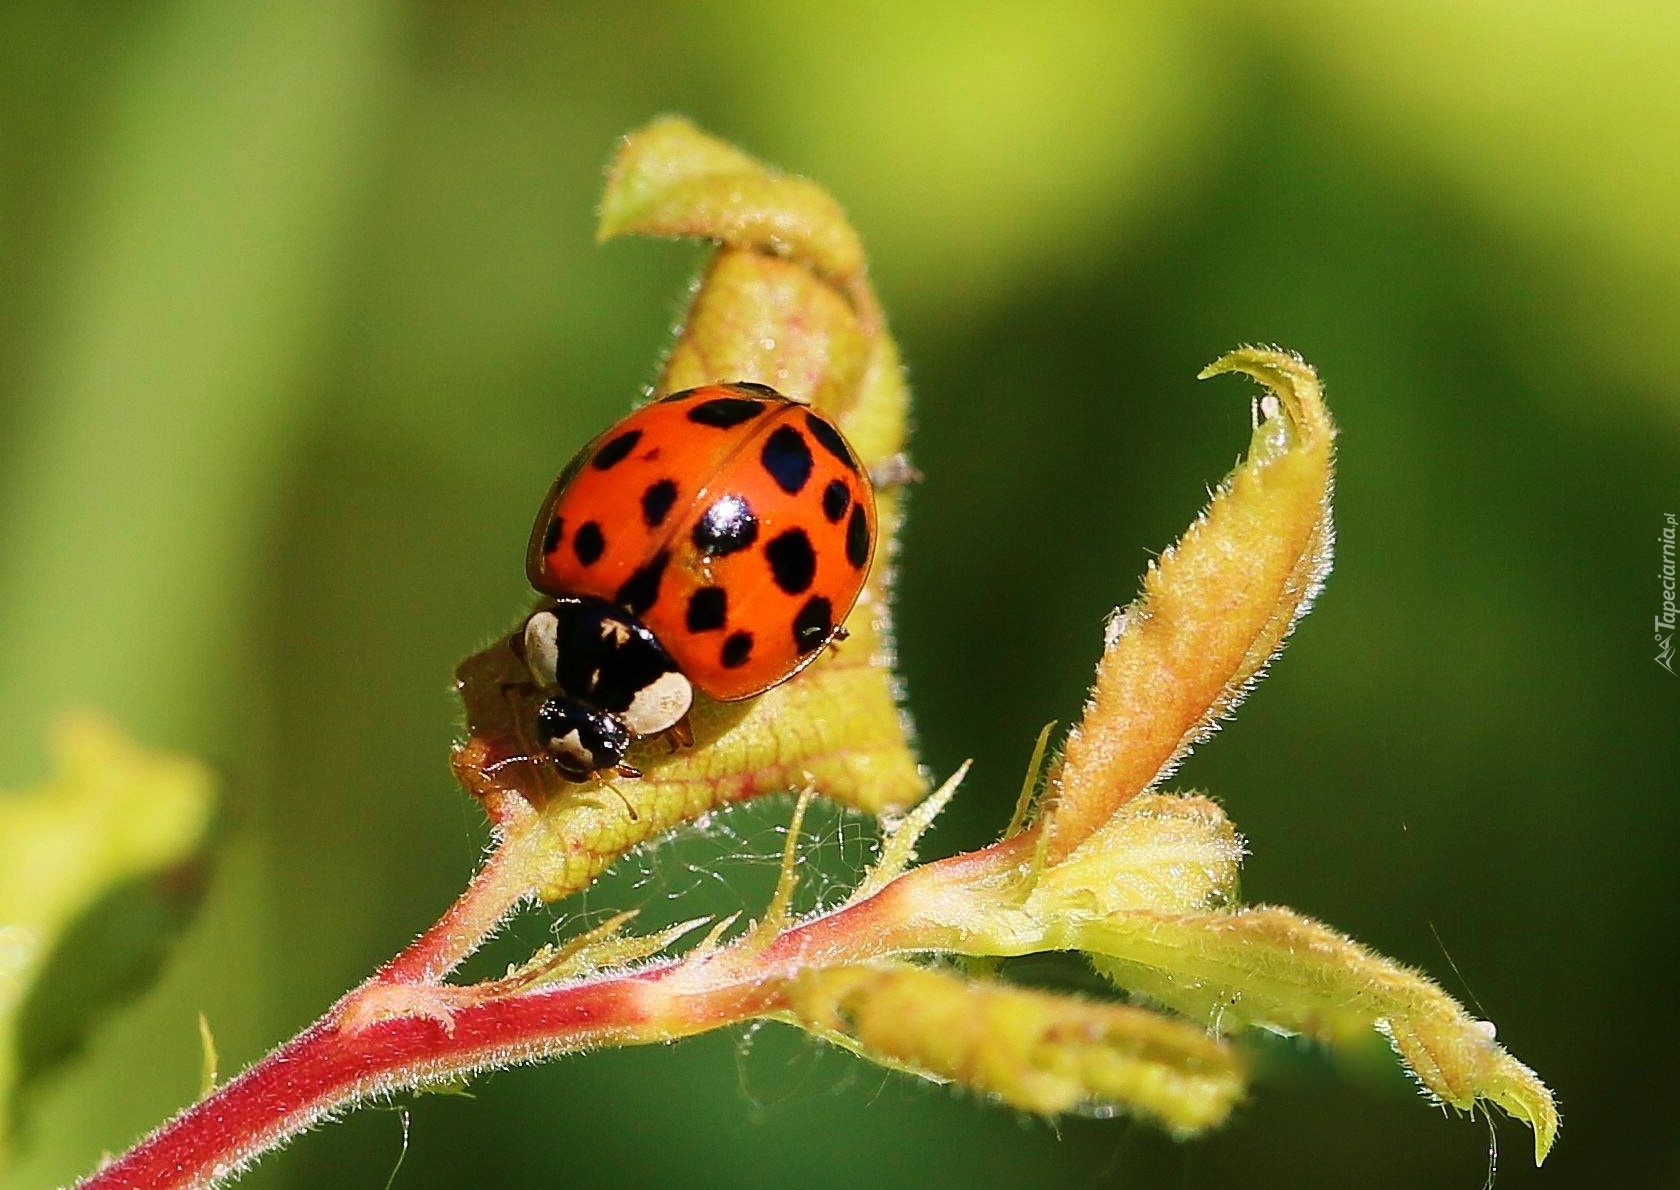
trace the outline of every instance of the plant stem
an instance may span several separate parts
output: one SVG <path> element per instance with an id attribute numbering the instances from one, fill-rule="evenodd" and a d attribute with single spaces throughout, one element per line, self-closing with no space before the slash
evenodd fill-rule
<path id="1" fill-rule="evenodd" d="M 167 1124 L 83 1183 L 87 1190 L 165 1190 L 216 1185 L 273 1148 L 332 1113 L 373 1096 L 386 1096 L 490 1068 L 540 1059 L 602 1043 L 635 1044 L 694 1033 L 753 1016 L 767 1007 L 774 994 L 735 986 L 645 1003 L 644 988 L 670 975 L 673 965 L 611 979 L 505 997 L 462 1007 L 445 1020 L 423 1015 L 402 1016 L 352 1032 L 337 1023 L 338 1009 Z"/>
<path id="2" fill-rule="evenodd" d="M 436 985 L 468 958 L 521 903 L 532 896 L 527 875 L 512 855 L 520 839 L 516 836 L 500 840 L 461 895 L 450 906 L 443 916 L 373 976 L 375 983 Z"/>
<path id="3" fill-rule="evenodd" d="M 993 880 L 1017 864 L 1028 846 L 1022 837 L 916 869 L 874 896 L 783 930 L 765 945 L 746 935 L 724 948 L 564 986 L 541 986 L 508 994 L 440 982 L 530 893 L 519 877 L 518 828 L 505 835 L 463 894 L 434 926 L 306 1030 L 170 1121 L 82 1183 L 84 1190 L 172 1190 L 219 1185 L 265 1153 L 332 1114 L 371 1097 L 392 1095 L 489 1069 L 535 1061 L 598 1045 L 630 1045 L 673 1040 L 782 1011 L 787 982 L 812 966 L 863 961 L 929 945 L 916 924 L 911 889 L 956 891 L 962 885 Z"/>

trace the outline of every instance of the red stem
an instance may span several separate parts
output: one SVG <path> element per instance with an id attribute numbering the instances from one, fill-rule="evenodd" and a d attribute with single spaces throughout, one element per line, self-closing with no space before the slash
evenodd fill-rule
<path id="1" fill-rule="evenodd" d="M 758 1017 L 778 1009 L 787 980 L 810 966 L 851 962 L 930 945 L 906 905 L 915 886 L 985 882 L 1018 865 L 1031 840 L 1019 835 L 995 846 L 915 868 L 875 896 L 786 930 L 765 948 L 738 943 L 703 958 L 687 958 L 568 986 L 474 998 L 474 990 L 439 983 L 518 903 L 523 894 L 504 866 L 508 843 L 497 848 L 460 898 L 436 925 L 300 1035 L 180 1114 L 81 1184 L 84 1190 L 170 1190 L 216 1185 L 329 1114 L 377 1094 L 387 1095 L 487 1069 L 534 1061 L 600 1044 L 628 1045 L 672 1040 Z M 402 1014 L 379 1020 L 381 1002 Z"/>
<path id="2" fill-rule="evenodd" d="M 200 1102 L 187 1109 L 81 1185 L 87 1190 L 166 1190 L 214 1185 L 330 1113 L 378 1093 L 387 1094 L 489 1068 L 540 1059 L 602 1043 L 636 1044 L 696 1033 L 752 1017 L 773 1006 L 778 984 L 732 985 L 691 994 L 648 995 L 679 968 L 673 964 L 611 979 L 505 997 L 459 1008 L 445 1021 L 429 1016 L 402 1016 L 353 1032 L 333 1023 L 337 1009 Z"/>
<path id="3" fill-rule="evenodd" d="M 528 883 L 518 864 L 508 862 L 509 841 L 499 843 L 474 876 L 466 890 L 454 901 L 444 915 L 376 973 L 375 982 L 398 984 L 438 984 L 475 951 L 530 894 Z"/>

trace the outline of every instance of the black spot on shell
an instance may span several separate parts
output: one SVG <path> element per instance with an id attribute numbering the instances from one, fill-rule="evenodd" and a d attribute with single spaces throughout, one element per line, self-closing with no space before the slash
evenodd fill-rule
<path id="1" fill-rule="evenodd" d="M 815 576 L 816 557 L 808 536 L 802 529 L 794 528 L 781 533 L 765 546 L 765 555 L 770 564 L 774 580 L 779 588 L 789 594 L 799 594 L 809 589 Z"/>
<path id="2" fill-rule="evenodd" d="M 669 550 L 662 550 L 648 562 L 637 570 L 620 587 L 613 601 L 640 618 L 657 601 L 661 581 L 670 557 Z"/>
<path id="3" fill-rule="evenodd" d="M 708 586 L 696 590 L 690 597 L 686 613 L 686 627 L 692 634 L 721 629 L 727 621 L 727 595 L 724 587 Z"/>
<path id="4" fill-rule="evenodd" d="M 666 478 L 651 484 L 644 492 L 641 498 L 641 504 L 644 521 L 649 528 L 656 528 L 662 524 L 668 515 L 675 501 L 677 494 L 677 486 L 673 480 Z"/>
<path id="5" fill-rule="evenodd" d="M 738 495 L 726 495 L 714 502 L 698 520 L 692 532 L 693 543 L 702 554 L 711 557 L 725 556 L 751 546 L 756 540 L 758 533 L 757 520 L 746 500 Z"/>
<path id="6" fill-rule="evenodd" d="M 793 621 L 792 632 L 796 648 L 802 655 L 823 647 L 833 632 L 832 606 L 829 600 L 821 596 L 812 596 L 803 606 Z"/>
<path id="7" fill-rule="evenodd" d="M 856 504 L 853 508 L 848 524 L 846 536 L 846 557 L 853 567 L 860 569 L 866 565 L 870 551 L 870 532 L 867 518 L 861 504 Z"/>
<path id="8" fill-rule="evenodd" d="M 762 465 L 782 490 L 789 494 L 797 494 L 809 479 L 813 465 L 813 456 L 804 436 L 795 429 L 784 425 L 776 429 L 766 440 L 761 452 Z"/>
<path id="9" fill-rule="evenodd" d="M 592 466 L 598 470 L 608 470 L 628 456 L 642 437 L 642 430 L 629 430 L 606 443 L 593 457 Z"/>
<path id="10" fill-rule="evenodd" d="M 739 425 L 763 413 L 766 407 L 761 401 L 749 398 L 721 397 L 700 402 L 689 409 L 686 415 L 690 421 L 703 426 L 725 429 Z"/>
<path id="11" fill-rule="evenodd" d="M 605 539 L 599 524 L 589 520 L 579 527 L 573 537 L 572 543 L 574 554 L 582 565 L 589 566 L 600 558 L 605 548 Z"/>
<path id="12" fill-rule="evenodd" d="M 832 423 L 812 412 L 806 412 L 807 427 L 814 438 L 831 454 L 851 471 L 857 472 L 859 467 L 847 443 Z"/>
<path id="13" fill-rule="evenodd" d="M 746 663 L 750 657 L 754 642 L 752 634 L 746 631 L 733 632 L 725 641 L 721 653 L 721 662 L 724 667 L 730 669 L 738 668 Z"/>
<path id="14" fill-rule="evenodd" d="M 545 557 L 553 552 L 559 544 L 562 538 L 564 526 L 563 518 L 554 515 L 549 522 L 544 532 L 541 545 L 541 552 Z"/>
<path id="15" fill-rule="evenodd" d="M 850 493 L 845 481 L 837 478 L 830 481 L 825 487 L 822 497 L 822 510 L 829 523 L 838 523 L 845 514 L 850 504 Z"/>

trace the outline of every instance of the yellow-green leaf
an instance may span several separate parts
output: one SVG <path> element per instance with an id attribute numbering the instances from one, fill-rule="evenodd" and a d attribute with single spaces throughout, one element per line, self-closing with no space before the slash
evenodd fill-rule
<path id="1" fill-rule="evenodd" d="M 865 264 L 862 246 L 837 202 L 814 182 L 774 170 L 726 142 L 706 135 L 681 117 L 665 117 L 626 137 L 610 166 L 597 234 L 603 241 L 622 234 L 711 239 L 730 245 L 767 251 L 797 259 L 815 271 L 835 277 L 855 275 Z"/>
<path id="2" fill-rule="evenodd" d="M 1234 708 L 1311 602 L 1330 568 L 1332 539 L 1330 506 L 1333 428 L 1314 370 L 1296 356 L 1272 349 L 1244 348 L 1223 357 L 1201 375 L 1242 372 L 1268 386 L 1268 394 L 1256 402 L 1250 455 L 1222 482 L 1211 503 L 1181 539 L 1149 567 L 1141 597 L 1113 620 L 1090 700 L 1049 780 L 1049 860 L 1066 856 L 1133 796 L 1157 783 Z"/>
<path id="3" fill-rule="evenodd" d="M 814 968 L 793 979 L 786 993 L 793 1022 L 884 1065 L 962 1084 L 1034 1113 L 1123 1109 L 1151 1118 L 1178 1135 L 1190 1135 L 1221 1123 L 1244 1091 L 1243 1077 L 1230 1050 L 1200 1029 L 1143 1009 L 1018 988 L 901 963 Z"/>
<path id="4" fill-rule="evenodd" d="M 213 815 L 213 780 L 205 767 L 192 759 L 145 748 L 102 719 L 84 716 L 62 720 L 49 742 L 57 773 L 37 789 L 0 795 L 0 1162 L 6 1157 L 5 1128 L 10 1119 L 10 1097 L 18 1071 L 17 1017 L 64 932 L 107 892 L 140 875 L 180 863 L 200 848 Z M 100 964 L 102 955 L 71 956 L 88 964 Z"/>
<path id="5" fill-rule="evenodd" d="M 880 540 L 871 579 L 845 625 L 850 635 L 796 677 L 752 700 L 725 705 L 700 698 L 693 711 L 694 746 L 674 751 L 662 740 L 642 740 L 627 757 L 642 777 L 573 786 L 527 756 L 530 706 L 507 693 L 524 675 L 502 642 L 466 660 L 458 674 L 470 738 L 456 753 L 457 772 L 500 821 L 542 896 L 551 900 L 582 888 L 623 851 L 732 801 L 805 787 L 871 814 L 901 808 L 924 796 L 928 782 L 914 759 L 896 692 L 889 608 L 893 544 L 899 522 L 899 495 L 891 482 L 876 487 Z M 715 382 L 755 381 L 816 405 L 835 418 L 868 468 L 889 477 L 905 445 L 909 396 L 896 351 L 865 277 L 861 247 L 836 203 L 811 182 L 778 173 L 680 119 L 663 119 L 625 139 L 609 173 L 600 235 L 696 236 L 719 242 L 655 389 L 663 393 Z M 508 793 L 540 809 L 535 818 L 524 817 Z"/>
<path id="6" fill-rule="evenodd" d="M 1146 794 L 1129 802 L 1066 859 L 1036 868 L 1037 858 L 1010 839 L 989 849 L 911 870 L 893 888 L 895 943 L 906 950 L 947 949 L 976 957 L 1015 956 L 1055 949 L 1089 950 L 1085 933 L 1117 915 L 1140 910 L 1172 914 L 1200 912 L 1234 902 L 1243 843 L 1218 805 L 1198 795 Z"/>
<path id="7" fill-rule="evenodd" d="M 1460 1110 L 1471 1110 L 1479 1100 L 1493 1102 L 1534 1129 L 1537 1162 L 1543 1161 L 1555 1139 L 1561 1118 L 1550 1092 L 1536 1074 L 1496 1043 L 1493 1023 L 1475 1018 L 1428 977 L 1382 956 L 1322 924 L 1284 908 L 1260 906 L 1225 913 L 1176 915 L 1144 912 L 1117 915 L 1085 929 L 1082 945 L 1096 966 L 1120 985 L 1225 1031 L 1251 1024 L 1306 1036 L 1332 1044 L 1379 1030 L 1429 1094 Z"/>

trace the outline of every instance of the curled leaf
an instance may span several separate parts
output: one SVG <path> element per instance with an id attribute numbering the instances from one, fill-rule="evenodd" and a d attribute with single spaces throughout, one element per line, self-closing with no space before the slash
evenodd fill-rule
<path id="1" fill-rule="evenodd" d="M 1082 951 L 1119 985 L 1222 1029 L 1253 1025 L 1334 1042 L 1379 1031 L 1430 1095 L 1463 1110 L 1490 1101 L 1533 1127 L 1539 1160 L 1554 1142 L 1560 1117 L 1541 1080 L 1495 1042 L 1492 1024 L 1472 1017 L 1433 982 L 1286 908 L 1234 908 L 1243 843 L 1217 806 L 1202 798 L 1147 793 L 1239 701 L 1313 600 L 1330 566 L 1333 427 L 1311 367 L 1284 352 L 1247 348 L 1226 356 L 1202 374 L 1243 371 L 1269 389 L 1256 403 L 1250 455 L 1221 485 L 1207 510 L 1147 574 L 1142 597 L 1112 621 L 1092 696 L 1047 784 L 1050 802 L 1037 824 L 988 848 L 912 871 L 881 891 L 885 934 L 901 952 L 941 949 L 983 958 L 1058 949 Z"/>
<path id="2" fill-rule="evenodd" d="M 681 117 L 664 117 L 625 137 L 609 169 L 597 235 L 601 241 L 625 234 L 707 239 L 796 258 L 819 273 L 842 278 L 857 273 L 865 265 L 862 246 L 837 203 L 821 187 L 806 179 L 780 173 L 724 141 L 705 135 Z"/>
<path id="3" fill-rule="evenodd" d="M 1298 357 L 1273 349 L 1243 348 L 1213 363 L 1202 376 L 1241 371 L 1270 390 L 1255 403 L 1255 426 L 1248 457 L 1221 483 L 1210 504 L 1181 539 L 1148 568 L 1141 597 L 1115 618 L 1083 718 L 1070 734 L 1050 781 L 1048 858 L 1065 857 L 1128 799 L 1159 782 L 1237 703 L 1311 603 L 1330 568 L 1332 547 L 1331 507 L 1333 427 L 1314 370 Z"/>
<path id="4" fill-rule="evenodd" d="M 1202 1030 L 1143 1009 L 1012 987 L 903 963 L 813 969 L 794 980 L 785 994 L 794 1022 L 880 1063 L 984 1091 L 1022 1109 L 1042 1114 L 1125 1109 L 1154 1119 L 1176 1134 L 1187 1135 L 1220 1124 L 1243 1093 L 1243 1077 L 1230 1051 Z"/>
<path id="5" fill-rule="evenodd" d="M 57 773 L 38 789 L 0 796 L 0 1161 L 5 1157 L 5 1134 L 11 1118 L 10 1094 L 19 1073 L 18 1018 L 54 950 L 71 926 L 105 895 L 143 875 L 182 864 L 201 847 L 215 808 L 210 772 L 193 759 L 144 748 L 105 720 L 80 715 L 58 723 L 49 742 Z M 88 953 L 71 956 L 72 961 L 90 969 L 116 964 L 116 956 Z"/>
<path id="6" fill-rule="evenodd" d="M 1182 916 L 1144 912 L 1119 915 L 1086 932 L 1085 943 L 1095 965 L 1122 986 L 1224 1030 L 1254 1025 L 1334 1043 L 1379 1030 L 1429 1095 L 1468 1112 L 1480 1100 L 1493 1102 L 1534 1129 L 1537 1164 L 1545 1159 L 1561 1122 L 1553 1097 L 1537 1076 L 1496 1042 L 1492 1022 L 1476 1019 L 1429 978 L 1378 954 L 1322 924 L 1280 907 L 1256 906 L 1226 913 Z"/>
<path id="7" fill-rule="evenodd" d="M 893 544 L 899 522 L 899 493 L 889 484 L 876 488 L 880 542 L 875 569 L 845 626 L 849 635 L 794 678 L 751 701 L 723 704 L 699 697 L 691 715 L 694 747 L 674 751 L 662 740 L 642 740 L 627 757 L 641 778 L 571 785 L 531 755 L 531 699 L 516 692 L 523 669 L 503 641 L 465 660 L 457 674 L 468 717 L 468 738 L 454 756 L 459 778 L 484 801 L 508 841 L 504 850 L 546 900 L 581 889 L 623 851 L 732 801 L 805 787 L 871 814 L 903 808 L 925 795 L 928 783 L 910 751 L 907 720 L 898 706 L 889 611 Z M 768 384 L 824 410 L 838 422 L 867 468 L 882 474 L 905 447 L 909 396 L 897 355 L 866 280 L 861 246 L 837 204 L 814 183 L 779 173 L 675 118 L 660 120 L 625 139 L 609 172 L 599 231 L 602 240 L 623 234 L 702 237 L 719 243 L 655 388 L 660 394 L 709 383 L 749 381 Z M 511 797 L 539 810 L 529 817 Z"/>

